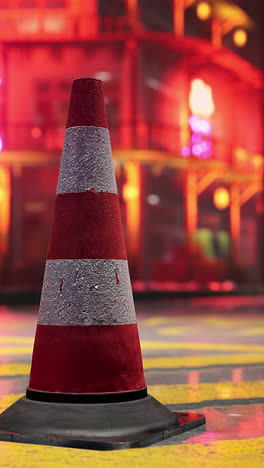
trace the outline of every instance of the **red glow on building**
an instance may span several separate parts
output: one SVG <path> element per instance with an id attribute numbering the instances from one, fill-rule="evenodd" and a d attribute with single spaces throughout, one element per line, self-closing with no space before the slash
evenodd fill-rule
<path id="1" fill-rule="evenodd" d="M 8 168 L 4 166 L 0 166 L 0 210 L 1 214 L 0 221 L 0 249 L 2 260 L 5 259 L 8 252 L 9 242 L 10 216 L 10 205 L 11 189 L 11 185 L 10 172 Z"/>
<path id="2" fill-rule="evenodd" d="M 132 267 L 132 279 L 140 284 L 179 289 L 210 287 L 208 283 L 220 285 L 221 290 L 232 288 L 238 282 L 249 278 L 259 259 L 254 245 L 258 245 L 258 225 L 260 217 L 256 211 L 256 199 L 261 189 L 261 173 L 263 166 L 262 143 L 262 126 L 260 100 L 263 93 L 263 76 L 261 72 L 226 48 L 215 49 L 209 40 L 184 36 L 184 11 L 182 2 L 171 2 L 171 31 L 163 31 L 159 24 L 150 24 L 146 3 L 129 0 L 123 2 L 58 0 L 35 0 L 34 7 L 14 0 L 10 8 L 1 8 L 0 38 L 2 42 L 0 61 L 0 133 L 4 146 L 1 152 L 1 160 L 10 171 L 12 182 L 10 257 L 4 277 L 12 279 L 13 271 L 29 285 L 41 274 L 49 233 L 49 227 L 72 79 L 84 76 L 102 79 L 112 144 L 129 256 Z M 227 204 L 225 194 L 218 194 L 221 187 L 225 187 L 231 198 Z"/>

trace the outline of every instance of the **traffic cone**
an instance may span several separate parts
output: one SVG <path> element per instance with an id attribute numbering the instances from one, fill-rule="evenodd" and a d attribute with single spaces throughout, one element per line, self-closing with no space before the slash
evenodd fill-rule
<path id="1" fill-rule="evenodd" d="M 102 90 L 100 81 L 89 79 L 74 80 L 71 98 L 58 184 L 54 217 L 45 272 L 32 361 L 30 380 L 26 395 L 0 415 L 0 440 L 84 448 L 105 449 L 116 449 L 148 445 L 205 423 L 204 417 L 193 413 L 173 413 L 148 394 L 145 384 L 140 346 L 121 220 L 120 211 Z"/>

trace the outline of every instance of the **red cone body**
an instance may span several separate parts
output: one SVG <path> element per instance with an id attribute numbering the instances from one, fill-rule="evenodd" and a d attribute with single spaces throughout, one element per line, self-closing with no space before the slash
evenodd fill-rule
<path id="1" fill-rule="evenodd" d="M 146 446 L 191 429 L 205 423 L 204 416 L 191 413 L 173 413 L 147 393 L 144 378 L 141 353 L 130 281 L 115 178 L 101 84 L 98 80 L 81 79 L 74 81 L 73 85 L 56 197 L 54 217 L 43 284 L 29 386 L 26 395 L 18 400 L 0 415 L 0 440 L 28 443 L 104 450 Z"/>
<path id="2" fill-rule="evenodd" d="M 80 394 L 126 392 L 145 388 L 141 353 L 132 294 L 115 177 L 112 160 L 111 147 L 102 90 L 100 81 L 88 79 L 75 80 L 73 85 L 56 197 L 54 218 L 48 252 L 30 377 L 29 390 L 40 392 L 76 393 Z"/>

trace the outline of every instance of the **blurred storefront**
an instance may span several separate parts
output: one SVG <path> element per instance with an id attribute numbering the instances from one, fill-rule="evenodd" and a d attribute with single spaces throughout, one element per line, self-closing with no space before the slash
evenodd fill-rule
<path id="1" fill-rule="evenodd" d="M 0 237 L 1 243 L 0 288 L 39 289 L 42 279 L 71 84 L 74 78 L 89 76 L 103 80 L 109 123 L 132 279 L 135 290 L 174 290 L 208 288 L 217 291 L 261 285 L 262 260 L 260 251 L 263 204 L 261 199 L 263 162 L 261 107 L 263 96 L 263 74 L 249 63 L 224 47 L 215 47 L 209 40 L 179 36 L 174 31 L 164 32 L 141 7 L 138 11 L 135 0 L 124 2 L 16 0 L 9 2 L 0 1 L 0 74 L 1 78 L 0 91 Z M 173 18 L 173 2 L 166 2 L 164 13 Z"/>

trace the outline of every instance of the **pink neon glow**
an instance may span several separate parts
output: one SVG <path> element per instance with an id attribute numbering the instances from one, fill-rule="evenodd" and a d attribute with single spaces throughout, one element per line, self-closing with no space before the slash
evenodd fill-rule
<path id="1" fill-rule="evenodd" d="M 191 128 L 193 132 L 198 133 L 200 133 L 207 136 L 210 136 L 212 132 L 212 128 L 210 122 L 204 119 L 201 119 L 193 115 L 191 115 L 188 120 Z"/>
<path id="2" fill-rule="evenodd" d="M 189 157 L 191 153 L 191 151 L 189 147 L 188 146 L 184 146 L 181 150 L 181 152 L 182 156 L 187 157 Z"/>
<path id="3" fill-rule="evenodd" d="M 206 135 L 210 136 L 212 132 L 211 124 L 207 121 L 206 120 L 202 120 L 200 123 L 201 131 L 204 135 Z"/>
<path id="4" fill-rule="evenodd" d="M 0 138 L 0 153 L 2 151 L 3 147 L 3 142 L 1 136 Z"/>
<path id="5" fill-rule="evenodd" d="M 200 143 L 202 140 L 202 135 L 199 133 L 193 133 L 191 137 L 191 141 L 193 144 L 198 143 Z"/>
<path id="6" fill-rule="evenodd" d="M 202 155 L 203 150 L 201 144 L 195 144 L 196 145 L 193 145 L 192 152 L 195 156 L 199 156 L 198 157 Z"/>

